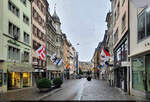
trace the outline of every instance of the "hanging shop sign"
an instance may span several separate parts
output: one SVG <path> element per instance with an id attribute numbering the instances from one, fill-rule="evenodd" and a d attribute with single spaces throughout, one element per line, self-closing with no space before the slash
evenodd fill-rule
<path id="1" fill-rule="evenodd" d="M 122 67 L 129 67 L 130 66 L 130 62 L 124 61 L 122 61 L 121 64 Z"/>

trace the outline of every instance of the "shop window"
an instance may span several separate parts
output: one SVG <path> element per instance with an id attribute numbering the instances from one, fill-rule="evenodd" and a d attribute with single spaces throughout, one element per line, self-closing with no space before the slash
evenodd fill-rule
<path id="1" fill-rule="evenodd" d="M 0 70 L 0 88 L 2 85 L 2 70 Z"/>
<path id="2" fill-rule="evenodd" d="M 146 85 L 147 83 L 147 91 L 150 92 L 150 54 L 148 55 L 146 55 L 145 60 L 145 66 L 147 74 L 146 76 L 147 78 Z"/>
<path id="3" fill-rule="evenodd" d="M 30 73 L 28 72 L 24 72 L 23 75 L 23 87 L 29 87 L 30 85 Z"/>
<path id="4" fill-rule="evenodd" d="M 9 84 L 10 84 L 9 87 L 10 88 L 21 88 L 21 73 L 19 72 L 13 72 L 9 75 L 11 75 L 11 79 L 9 80 L 11 80 Z"/>
<path id="5" fill-rule="evenodd" d="M 133 80 L 132 78 L 133 82 L 133 89 L 141 91 L 145 91 L 145 83 L 144 85 L 145 81 L 145 70 L 144 63 L 145 65 L 144 61 L 144 57 L 140 57 L 135 59 L 132 61 L 133 70 L 133 74 L 132 72 L 133 76 Z"/>

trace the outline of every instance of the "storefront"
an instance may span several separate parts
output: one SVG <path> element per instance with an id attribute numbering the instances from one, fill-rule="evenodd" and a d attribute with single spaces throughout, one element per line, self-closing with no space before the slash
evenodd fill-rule
<path id="1" fill-rule="evenodd" d="M 127 36 L 125 36 L 121 42 L 120 44 L 119 42 L 119 44 L 114 51 L 114 83 L 116 87 L 120 88 L 126 92 L 128 91 L 127 89 L 128 85 L 127 80 L 128 76 L 127 78 L 127 71 L 129 70 L 127 70 L 129 66 L 128 63 L 129 63 L 127 58 L 128 54 L 127 52 L 128 50 L 128 43 Z M 127 63 L 125 66 L 124 63 Z"/>
<path id="2" fill-rule="evenodd" d="M 31 73 L 29 72 L 9 72 L 8 75 L 8 89 L 16 89 L 20 88 L 29 87 L 31 86 Z"/>
<path id="3" fill-rule="evenodd" d="M 2 80 L 3 82 L 2 77 L 2 70 L 0 70 L 0 94 L 2 91 L 2 82 L 3 84 Z"/>
<path id="4" fill-rule="evenodd" d="M 7 89 L 9 90 L 14 89 L 18 89 L 27 87 L 31 87 L 32 85 L 32 73 L 34 70 L 32 67 L 32 65 L 24 64 L 16 64 L 8 63 L 7 66 Z"/>
<path id="5" fill-rule="evenodd" d="M 132 83 L 133 83 L 132 85 L 133 89 L 147 94 L 149 95 L 150 91 L 150 54 L 146 55 L 138 57 L 132 59 Z"/>

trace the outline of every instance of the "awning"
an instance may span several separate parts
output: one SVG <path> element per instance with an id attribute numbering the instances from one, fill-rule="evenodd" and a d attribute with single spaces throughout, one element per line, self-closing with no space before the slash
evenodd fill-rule
<path id="1" fill-rule="evenodd" d="M 9 72 L 34 72 L 34 67 L 33 69 L 32 65 L 22 64 L 10 64 L 12 65 L 8 65 L 7 68 Z"/>

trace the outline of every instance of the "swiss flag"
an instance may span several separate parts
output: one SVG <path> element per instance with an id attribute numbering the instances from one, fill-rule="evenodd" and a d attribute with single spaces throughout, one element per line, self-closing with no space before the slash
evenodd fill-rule
<path id="1" fill-rule="evenodd" d="M 37 53 L 40 60 L 44 60 L 45 56 L 46 56 L 45 53 L 45 48 L 46 47 L 42 46 L 38 49 L 37 49 L 36 53 Z"/>

